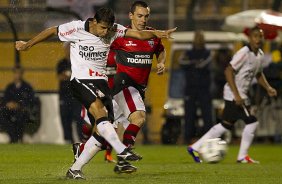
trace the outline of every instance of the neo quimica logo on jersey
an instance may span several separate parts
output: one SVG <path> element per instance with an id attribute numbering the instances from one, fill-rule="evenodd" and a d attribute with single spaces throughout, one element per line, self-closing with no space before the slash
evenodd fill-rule
<path id="1" fill-rule="evenodd" d="M 94 61 L 104 60 L 107 56 L 107 51 L 95 51 L 94 52 L 95 48 L 94 46 L 85 46 L 79 45 L 79 54 L 83 59 L 88 60 L 96 60 Z"/>

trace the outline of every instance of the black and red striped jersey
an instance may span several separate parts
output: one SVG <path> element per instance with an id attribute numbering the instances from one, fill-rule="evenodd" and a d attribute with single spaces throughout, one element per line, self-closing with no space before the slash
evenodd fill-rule
<path id="1" fill-rule="evenodd" d="M 108 58 L 108 64 L 116 63 L 117 67 L 117 73 L 121 73 L 121 72 L 125 73 L 136 83 L 143 86 L 147 85 L 150 72 L 152 66 L 153 56 L 155 53 L 157 57 L 164 50 L 164 46 L 159 38 L 155 38 L 148 40 L 139 40 L 131 38 L 120 37 L 112 43 L 110 52 Z M 151 27 L 146 29 L 152 29 Z"/>

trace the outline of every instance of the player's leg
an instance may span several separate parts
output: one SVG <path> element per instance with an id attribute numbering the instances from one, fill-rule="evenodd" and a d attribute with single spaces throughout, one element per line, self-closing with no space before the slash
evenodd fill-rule
<path id="1" fill-rule="evenodd" d="M 132 146 L 135 144 L 135 140 L 138 133 L 141 127 L 142 127 L 145 122 L 146 114 L 145 105 L 140 94 L 138 90 L 133 87 L 128 87 L 119 92 L 118 94 L 114 96 L 114 98 L 122 110 L 125 117 L 127 117 L 130 122 L 128 126 L 125 130 L 123 138 L 123 143 L 127 146 Z"/>
<path id="2" fill-rule="evenodd" d="M 135 144 L 135 140 L 138 133 L 145 121 L 145 106 L 139 91 L 132 87 L 128 87 L 119 92 L 118 94 L 114 96 L 115 101 L 117 102 L 119 111 L 115 112 L 115 116 L 122 122 L 125 129 L 123 136 L 123 142 L 126 146 L 131 147 Z M 122 159 L 118 158 L 118 162 L 113 170 L 117 173 L 126 173 L 137 170 L 137 168 L 129 163 Z M 128 121 L 127 119 L 126 117 L 128 117 Z M 115 104 L 114 107 L 115 109 Z"/>
<path id="3" fill-rule="evenodd" d="M 234 122 L 240 118 L 240 114 L 238 110 L 239 109 L 234 102 L 229 101 L 225 101 L 225 107 L 223 113 L 223 118 L 224 120 L 219 123 L 215 125 L 205 134 L 196 142 L 188 147 L 187 149 L 188 153 L 192 156 L 195 162 L 201 162 L 201 161 L 198 155 L 198 151 L 200 147 L 205 140 L 219 137 L 228 130 L 230 130 L 233 128 Z"/>
<path id="4" fill-rule="evenodd" d="M 93 136 L 90 137 L 85 144 L 84 147 L 83 151 L 81 153 L 75 161 L 71 167 L 67 172 L 66 177 L 72 179 L 85 179 L 81 171 L 83 166 L 89 162 L 101 149 L 102 144 L 103 140 L 98 134 L 94 133 Z"/>
<path id="5" fill-rule="evenodd" d="M 246 124 L 243 130 L 242 135 L 240 147 L 239 152 L 237 158 L 237 162 L 240 163 L 259 163 L 259 162 L 252 159 L 248 156 L 248 150 L 252 143 L 254 138 L 255 131 L 259 123 L 258 122 L 256 117 L 252 115 L 248 115 L 251 113 L 244 113 L 242 118 Z"/>

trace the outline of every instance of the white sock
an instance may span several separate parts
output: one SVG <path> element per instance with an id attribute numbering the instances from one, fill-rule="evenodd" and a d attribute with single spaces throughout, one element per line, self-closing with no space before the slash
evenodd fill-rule
<path id="1" fill-rule="evenodd" d="M 101 149 L 102 144 L 96 140 L 92 135 L 87 141 L 84 146 L 84 149 L 78 158 L 77 158 L 76 162 L 72 164 L 71 170 L 81 170 L 83 166 L 89 162 Z"/>
<path id="2" fill-rule="evenodd" d="M 190 146 L 196 151 L 198 151 L 201 145 L 205 140 L 213 138 L 217 138 L 221 136 L 221 135 L 226 131 L 228 130 L 224 127 L 223 127 L 221 123 L 219 123 L 215 125 L 204 135 L 196 142 Z"/>
<path id="3" fill-rule="evenodd" d="M 240 143 L 240 148 L 237 159 L 240 160 L 244 158 L 248 155 L 248 150 L 253 140 L 255 131 L 258 125 L 258 122 L 254 122 L 256 123 L 247 124 L 244 128 L 242 133 L 241 144 Z"/>
<path id="4" fill-rule="evenodd" d="M 120 140 L 112 124 L 108 121 L 102 121 L 97 125 L 97 129 L 100 135 L 111 145 L 118 154 L 122 152 L 123 152 L 126 147 Z"/>

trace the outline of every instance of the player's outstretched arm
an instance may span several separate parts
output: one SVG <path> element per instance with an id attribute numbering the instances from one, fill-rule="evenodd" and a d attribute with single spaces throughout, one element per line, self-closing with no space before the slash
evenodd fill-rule
<path id="1" fill-rule="evenodd" d="M 173 33 L 178 28 L 172 28 L 174 29 L 164 30 L 152 30 L 136 31 L 137 30 L 128 29 L 125 35 L 125 37 L 130 37 L 142 40 L 146 40 L 157 37 L 158 38 L 171 38 L 171 33 Z"/>
<path id="2" fill-rule="evenodd" d="M 48 28 L 41 32 L 33 38 L 30 40 L 26 42 L 24 41 L 16 41 L 15 46 L 17 50 L 22 51 L 28 50 L 30 48 L 34 45 L 35 45 L 40 42 L 45 40 L 51 36 L 58 34 L 57 33 L 57 27 L 55 26 L 56 27 L 52 27 Z"/>

